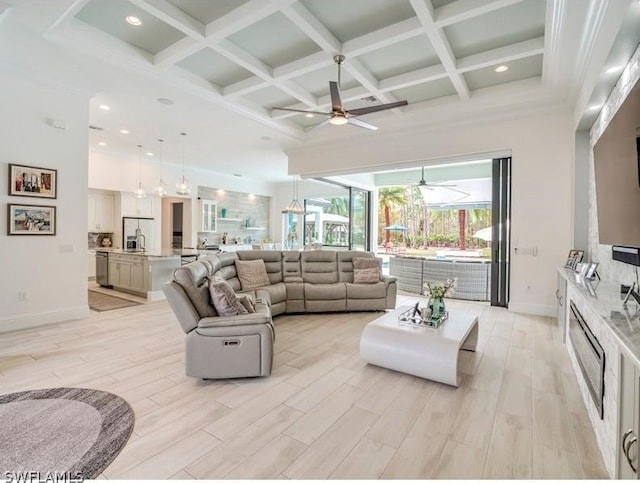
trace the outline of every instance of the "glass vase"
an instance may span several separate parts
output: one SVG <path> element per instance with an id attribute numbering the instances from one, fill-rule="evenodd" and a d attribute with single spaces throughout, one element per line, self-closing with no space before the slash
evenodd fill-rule
<path id="1" fill-rule="evenodd" d="M 445 305 L 443 297 L 430 297 L 429 300 L 428 305 L 431 310 L 431 320 L 439 320 L 445 313 Z"/>

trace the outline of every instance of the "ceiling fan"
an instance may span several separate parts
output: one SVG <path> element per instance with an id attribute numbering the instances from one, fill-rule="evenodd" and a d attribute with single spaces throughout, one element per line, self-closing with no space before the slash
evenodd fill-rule
<path id="1" fill-rule="evenodd" d="M 307 114 L 328 116 L 329 119 L 315 127 L 319 127 L 329 123 L 335 125 L 343 125 L 348 123 L 360 127 L 376 131 L 378 127 L 366 122 L 362 121 L 358 116 L 408 105 L 406 100 L 367 107 L 348 110 L 343 106 L 340 94 L 340 80 L 341 66 L 345 59 L 344 55 L 338 54 L 333 58 L 338 67 L 338 82 L 330 81 L 329 84 L 331 99 L 331 112 L 309 111 L 280 107 L 274 107 L 271 109 L 286 111 L 303 113 Z"/>
<path id="2" fill-rule="evenodd" d="M 424 165 L 421 169 L 421 180 L 417 183 L 413 183 L 413 185 L 418 187 L 426 200 L 430 191 L 434 191 L 438 188 L 442 188 L 448 190 L 454 193 L 461 195 L 454 199 L 448 201 L 448 202 L 457 201 L 467 197 L 470 194 L 456 188 L 456 184 L 428 183 L 425 179 L 424 169 Z"/>

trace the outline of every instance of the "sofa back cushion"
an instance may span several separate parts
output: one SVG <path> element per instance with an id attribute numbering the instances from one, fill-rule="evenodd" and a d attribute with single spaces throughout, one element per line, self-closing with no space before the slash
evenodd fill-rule
<path id="1" fill-rule="evenodd" d="M 218 270 L 214 270 L 212 274 L 225 280 L 229 283 L 236 292 L 241 290 L 241 284 L 237 276 L 237 270 L 236 272 L 235 262 L 238 258 L 236 253 L 230 252 L 232 253 L 221 253 L 215 256 L 218 258 L 219 266 Z"/>
<path id="2" fill-rule="evenodd" d="M 264 261 L 260 259 L 254 260 L 235 260 L 236 268 L 243 292 L 271 285 L 271 282 L 266 270 Z"/>
<path id="3" fill-rule="evenodd" d="M 354 283 L 353 272 L 354 269 L 353 264 L 353 258 L 373 258 L 373 253 L 369 252 L 352 250 L 352 251 L 337 252 L 337 258 L 339 274 L 339 281 L 349 283 Z"/>
<path id="4" fill-rule="evenodd" d="M 282 265 L 283 275 L 285 282 L 292 280 L 301 281 L 301 251 L 282 251 Z"/>
<path id="5" fill-rule="evenodd" d="M 274 250 L 247 250 L 243 251 L 238 251 L 237 253 L 239 260 L 257 260 L 259 259 L 264 261 L 264 265 L 271 284 L 275 284 L 283 281 L 282 256 L 282 252 Z"/>
<path id="6" fill-rule="evenodd" d="M 302 277 L 305 283 L 320 284 L 336 283 L 339 281 L 336 251 L 313 250 L 315 251 L 305 251 L 301 253 L 301 263 Z"/>
<path id="7" fill-rule="evenodd" d="M 209 317 L 218 315 L 214 307 L 211 302 L 208 285 L 208 278 L 210 274 L 207 264 L 199 261 L 195 261 L 175 269 L 173 273 L 173 280 L 181 286 L 200 317 Z"/>

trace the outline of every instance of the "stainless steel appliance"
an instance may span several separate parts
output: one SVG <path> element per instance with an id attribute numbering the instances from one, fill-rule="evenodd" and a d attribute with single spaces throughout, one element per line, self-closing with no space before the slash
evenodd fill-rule
<path id="1" fill-rule="evenodd" d="M 602 347 L 573 302 L 570 302 L 569 321 L 569 336 L 582 374 L 601 419 L 603 419 L 603 411 L 605 358 L 605 354 Z"/>
<path id="2" fill-rule="evenodd" d="M 101 286 L 106 287 L 110 287 L 108 280 L 108 253 L 97 251 L 96 254 L 96 282 Z"/>
<path id="3" fill-rule="evenodd" d="M 154 218 L 149 218 L 123 217 L 123 238 L 127 250 L 144 251 L 144 250 L 157 248 L 154 243 Z"/>

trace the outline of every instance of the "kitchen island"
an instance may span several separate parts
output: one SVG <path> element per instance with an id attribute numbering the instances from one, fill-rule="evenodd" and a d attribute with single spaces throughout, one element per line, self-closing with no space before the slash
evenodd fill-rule
<path id="1" fill-rule="evenodd" d="M 150 301 L 161 300 L 165 298 L 162 289 L 162 284 L 171 279 L 173 270 L 185 262 L 194 261 L 199 255 L 211 253 L 204 250 L 188 249 L 165 249 L 142 251 L 105 248 L 97 248 L 96 252 L 107 256 L 107 269 L 105 274 L 104 268 L 96 267 L 96 272 L 99 274 L 96 281 L 102 286 L 143 297 Z"/>

